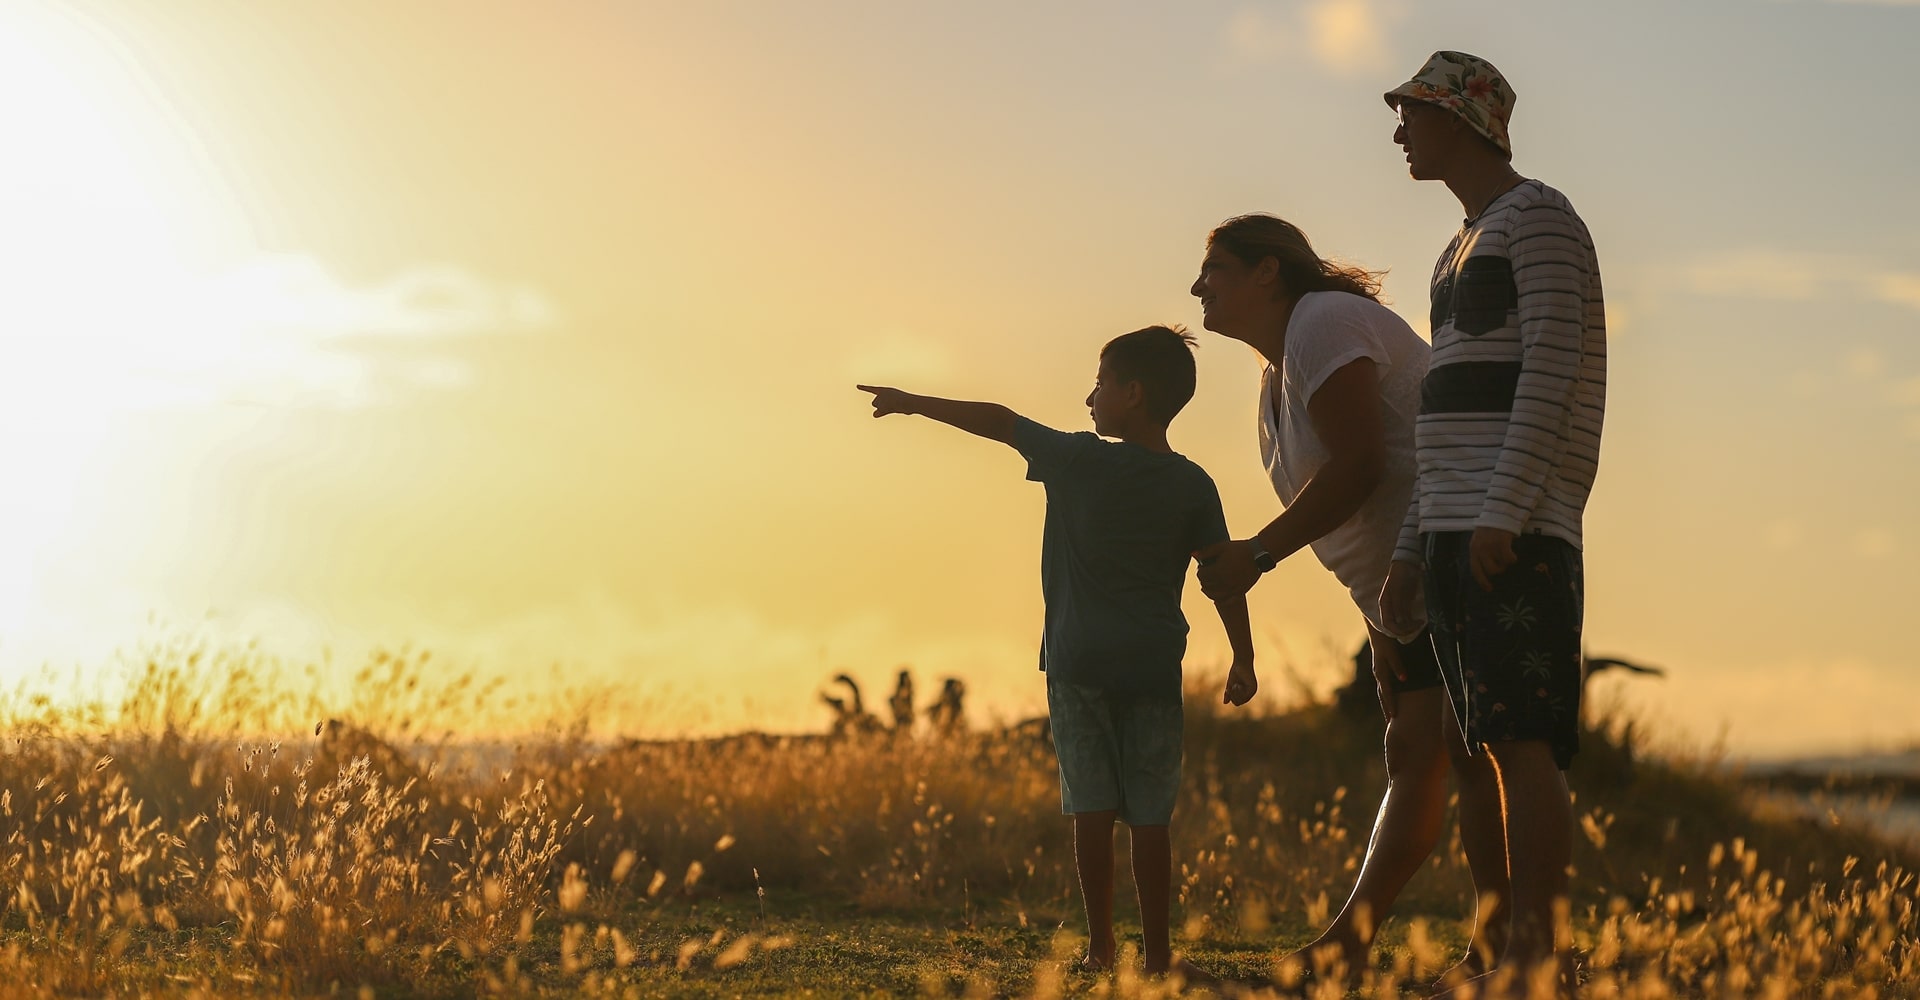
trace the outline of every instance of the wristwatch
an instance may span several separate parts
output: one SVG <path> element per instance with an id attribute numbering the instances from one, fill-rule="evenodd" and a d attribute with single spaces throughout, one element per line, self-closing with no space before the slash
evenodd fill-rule
<path id="1" fill-rule="evenodd" d="M 1274 569 L 1277 565 L 1278 559 L 1264 548 L 1257 535 L 1249 538 L 1252 560 L 1259 572 L 1263 574 Z"/>

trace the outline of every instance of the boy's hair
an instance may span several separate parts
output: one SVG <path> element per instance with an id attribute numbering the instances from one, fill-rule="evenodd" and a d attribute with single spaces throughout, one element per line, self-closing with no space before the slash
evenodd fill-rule
<path id="1" fill-rule="evenodd" d="M 1141 383 L 1145 409 L 1149 417 L 1164 426 L 1169 424 L 1193 396 L 1196 383 L 1196 367 L 1193 355 L 1195 340 L 1181 325 L 1148 327 L 1125 334 L 1107 343 L 1100 352 L 1100 361 L 1106 365 L 1111 376 Z"/>

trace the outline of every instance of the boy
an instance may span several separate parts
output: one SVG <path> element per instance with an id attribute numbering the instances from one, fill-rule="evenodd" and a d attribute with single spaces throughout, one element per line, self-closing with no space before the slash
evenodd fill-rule
<path id="1" fill-rule="evenodd" d="M 1027 478 L 1044 484 L 1047 494 L 1041 573 L 1046 613 L 1041 655 L 1062 790 L 1062 811 L 1074 817 L 1076 864 L 1091 937 L 1082 967 L 1094 972 L 1112 968 L 1116 950 L 1112 922 L 1114 821 L 1127 823 L 1142 922 L 1146 970 L 1156 974 L 1176 969 L 1191 981 L 1211 978 L 1188 962 L 1173 962 L 1170 946 L 1171 851 L 1167 828 L 1177 795 L 1182 748 L 1181 665 L 1188 628 L 1179 604 L 1192 552 L 1230 538 L 1215 485 L 1203 470 L 1168 447 L 1166 428 L 1194 393 L 1193 339 L 1179 328 L 1151 327 L 1118 337 L 1102 348 L 1096 384 L 1087 399 L 1095 432 L 1066 433 L 1042 426 L 999 405 L 919 396 L 886 387 L 858 386 L 873 395 L 874 416 L 918 414 L 1014 447 L 1028 460 Z M 1234 654 L 1223 701 L 1243 706 L 1258 688 L 1244 597 L 1217 604 Z"/>

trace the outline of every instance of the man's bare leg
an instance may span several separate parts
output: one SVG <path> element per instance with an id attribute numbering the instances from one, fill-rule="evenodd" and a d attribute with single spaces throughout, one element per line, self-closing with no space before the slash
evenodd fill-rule
<path id="1" fill-rule="evenodd" d="M 1323 967 L 1331 959 L 1345 962 L 1345 977 L 1356 978 L 1370 965 L 1369 952 L 1375 934 L 1407 882 L 1416 874 L 1439 840 L 1445 813 L 1448 752 L 1444 739 L 1442 704 L 1448 700 L 1444 687 L 1398 694 L 1395 714 L 1387 726 L 1385 749 L 1388 782 L 1358 879 L 1344 907 L 1322 934 L 1297 953 L 1308 968 Z"/>
<path id="2" fill-rule="evenodd" d="M 1114 855 L 1113 830 L 1116 814 L 1115 809 L 1074 814 L 1074 853 L 1087 919 L 1089 942 L 1085 963 L 1091 969 L 1111 969 L 1114 963 L 1116 947 L 1113 925 L 1114 885 Z"/>
<path id="3" fill-rule="evenodd" d="M 1563 994 L 1572 987 L 1570 957 L 1556 939 L 1558 905 L 1568 897 L 1567 869 L 1571 859 L 1573 828 L 1572 802 L 1562 773 L 1545 741 L 1515 741 L 1487 745 L 1498 771 L 1512 885 L 1511 932 L 1498 961 L 1486 973 L 1466 981 L 1476 997 L 1498 996 L 1495 987 L 1524 990 L 1534 970 L 1543 962 L 1554 961 Z M 1450 989 L 1434 996 L 1451 997 L 1457 994 Z"/>
<path id="4" fill-rule="evenodd" d="M 1512 882 L 1512 933 L 1499 963 L 1524 975 L 1541 962 L 1564 957 L 1556 942 L 1556 904 L 1568 898 L 1574 822 L 1571 798 L 1565 780 L 1548 743 L 1540 739 L 1490 744 L 1489 749 L 1497 762 L 1506 817 L 1507 846 Z"/>

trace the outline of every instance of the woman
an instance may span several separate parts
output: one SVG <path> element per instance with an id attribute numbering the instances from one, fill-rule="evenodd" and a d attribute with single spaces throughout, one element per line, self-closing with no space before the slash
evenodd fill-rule
<path id="1" fill-rule="evenodd" d="M 1215 601 L 1243 594 L 1280 561 L 1306 546 L 1348 588 L 1367 625 L 1380 704 L 1387 722 L 1385 752 L 1389 782 L 1354 891 L 1333 923 L 1302 951 L 1310 966 L 1343 961 L 1349 977 L 1365 970 L 1372 937 L 1397 896 L 1438 842 L 1444 812 L 1450 741 L 1443 739 L 1445 691 L 1427 634 L 1391 636 L 1381 621 L 1379 598 L 1415 482 L 1413 430 L 1430 349 L 1402 319 L 1378 302 L 1379 280 L 1372 271 L 1319 258 L 1300 229 L 1271 215 L 1245 215 L 1224 222 L 1209 235 L 1206 256 L 1190 292 L 1200 299 L 1206 329 L 1247 344 L 1265 360 L 1258 413 L 1262 459 L 1284 511 L 1250 539 L 1224 543 L 1202 553 L 1201 585 Z M 1478 886 L 1502 885 L 1506 865 L 1498 830 L 1471 829 L 1463 822 L 1462 837 Z M 1497 931 L 1505 923 L 1491 912 L 1478 921 L 1469 960 L 1498 953 L 1481 928 Z M 1497 788 L 1462 783 L 1463 808 L 1478 795 L 1497 803 Z"/>

